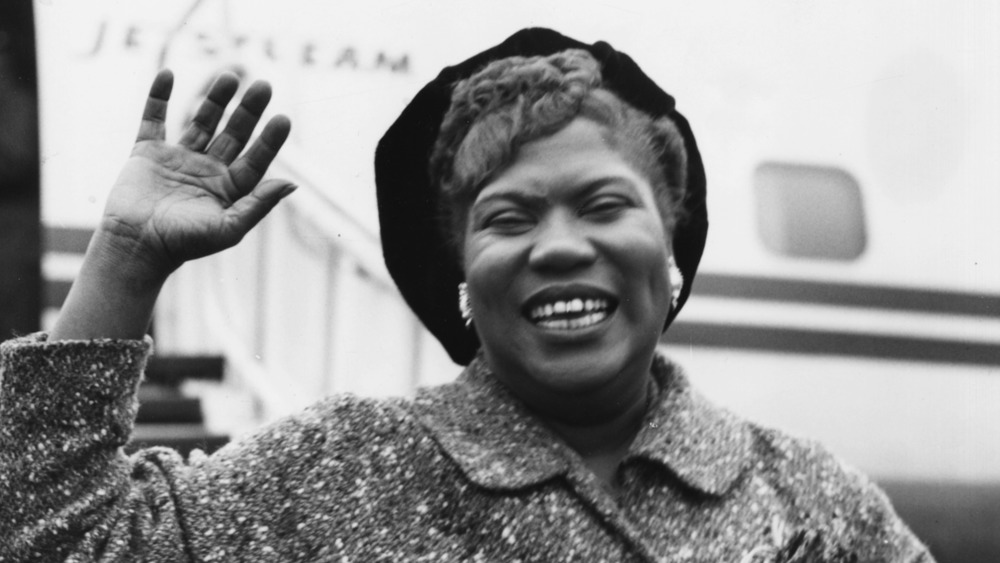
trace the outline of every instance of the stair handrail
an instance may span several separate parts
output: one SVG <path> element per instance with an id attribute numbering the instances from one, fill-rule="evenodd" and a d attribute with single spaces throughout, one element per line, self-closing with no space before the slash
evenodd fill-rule
<path id="1" fill-rule="evenodd" d="M 248 303 L 246 294 L 241 298 L 226 290 L 217 281 L 248 274 L 247 268 L 253 269 L 258 281 L 267 278 L 268 261 L 256 260 L 230 262 L 224 257 L 213 257 L 186 268 L 189 300 L 177 294 L 178 311 L 194 310 L 196 319 L 179 319 L 175 334 L 188 330 L 184 323 L 194 323 L 187 339 L 198 341 L 192 334 L 204 334 L 215 350 L 227 359 L 227 378 L 252 396 L 260 415 L 259 422 L 266 422 L 299 410 L 315 400 L 318 393 L 338 392 L 335 386 L 351 385 L 339 379 L 344 371 L 328 361 L 337 351 L 338 341 L 332 339 L 325 357 L 316 356 L 311 359 L 323 366 L 319 374 L 303 372 L 297 367 L 287 367 L 288 355 L 277 351 L 290 349 L 276 329 L 267 322 L 268 314 L 281 301 L 273 301 L 277 287 L 266 284 Z M 384 293 L 406 311 L 401 329 L 412 335 L 413 341 L 402 343 L 398 353 L 412 352 L 412 370 L 402 392 L 412 391 L 420 378 L 420 361 L 425 339 L 420 321 L 408 311 L 383 262 L 378 232 L 340 203 L 326 188 L 331 181 L 348 187 L 358 179 L 340 177 L 328 170 L 316 168 L 296 146 L 286 146 L 270 167 L 269 176 L 280 177 L 298 185 L 299 189 L 284 201 L 258 226 L 253 235 L 258 253 L 288 241 L 307 251 L 305 255 L 321 261 L 318 265 L 337 263 L 334 275 L 316 280 L 321 285 L 331 284 L 328 296 L 332 301 L 343 286 L 336 285 L 349 279 L 375 289 L 375 296 Z M 323 331 L 333 334 L 340 330 L 335 309 L 316 309 Z M 202 303 L 202 307 L 187 307 L 191 299 Z M 261 350 L 276 352 L 269 355 Z"/>
<path id="2" fill-rule="evenodd" d="M 307 219 L 312 227 L 317 229 L 355 260 L 365 271 L 381 284 L 389 288 L 395 287 L 382 258 L 380 235 L 371 227 L 366 225 L 352 214 L 327 192 L 318 187 L 324 184 L 321 178 L 335 176 L 328 172 L 320 172 L 295 146 L 286 146 L 271 165 L 269 174 L 289 180 L 301 187 L 281 204 L 291 206 L 296 214 Z M 337 183 L 344 185 L 352 181 L 345 178 L 334 178 Z"/>

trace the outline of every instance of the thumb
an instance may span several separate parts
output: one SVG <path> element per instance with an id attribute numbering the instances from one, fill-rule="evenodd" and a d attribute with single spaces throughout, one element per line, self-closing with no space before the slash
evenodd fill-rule
<path id="1" fill-rule="evenodd" d="M 295 191 L 299 187 L 285 180 L 275 179 L 268 179 L 257 185 L 252 192 L 238 199 L 226 211 L 230 217 L 230 221 L 236 224 L 241 234 L 249 231 L 272 210 L 277 203 Z"/>

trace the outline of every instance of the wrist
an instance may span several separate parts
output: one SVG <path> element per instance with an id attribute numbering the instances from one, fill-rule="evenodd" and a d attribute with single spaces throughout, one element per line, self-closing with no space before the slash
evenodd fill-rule
<path id="1" fill-rule="evenodd" d="M 152 267 L 136 246 L 128 243 L 126 239 L 117 239 L 106 231 L 98 228 L 91 241 L 81 269 L 73 284 L 50 335 L 50 340 L 86 340 L 100 338 L 141 339 L 147 330 L 158 295 L 169 273 Z"/>
<path id="2" fill-rule="evenodd" d="M 84 267 L 88 265 L 114 280 L 119 289 L 135 293 L 157 292 L 169 276 L 178 266 L 147 244 L 143 243 L 139 229 L 106 217 L 95 231 L 88 247 Z"/>

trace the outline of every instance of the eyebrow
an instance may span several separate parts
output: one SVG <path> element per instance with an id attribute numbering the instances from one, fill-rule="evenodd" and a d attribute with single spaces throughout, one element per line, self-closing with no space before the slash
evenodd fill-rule
<path id="1" fill-rule="evenodd" d="M 544 204 L 547 199 L 544 195 L 529 193 L 513 188 L 496 191 L 473 201 L 473 207 L 490 203 L 491 202 L 500 200 L 505 201 L 512 201 L 521 205 L 534 206 Z"/>
<path id="2" fill-rule="evenodd" d="M 475 200 L 471 206 L 475 207 L 496 200 L 514 201 L 519 204 L 530 206 L 544 204 L 548 198 L 544 195 L 521 190 L 516 187 L 501 189 Z M 602 188 L 612 184 L 617 184 L 627 187 L 633 194 L 638 195 L 636 187 L 629 178 L 619 175 L 609 175 L 596 178 L 589 181 L 580 188 L 575 195 L 581 197 L 585 197 Z"/>

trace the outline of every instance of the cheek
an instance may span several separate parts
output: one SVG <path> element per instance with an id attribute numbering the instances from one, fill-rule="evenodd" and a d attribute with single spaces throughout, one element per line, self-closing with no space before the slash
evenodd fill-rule
<path id="1" fill-rule="evenodd" d="M 518 262 L 519 250 L 513 244 L 501 241 L 483 241 L 471 236 L 464 247 L 463 268 L 474 304 L 479 303 L 479 309 L 491 309 L 504 301 L 518 272 Z"/>
<path id="2" fill-rule="evenodd" d="M 650 296 L 650 300 L 656 305 L 665 305 L 669 302 L 671 291 L 667 253 L 663 247 L 650 248 L 650 252 L 646 255 L 647 265 L 644 269 L 643 273 L 648 284 Z"/>
<path id="3" fill-rule="evenodd" d="M 658 307 L 669 302 L 670 288 L 668 261 L 669 252 L 667 242 L 659 222 L 646 221 L 625 230 L 621 235 L 615 238 L 615 250 L 612 254 L 618 257 L 618 264 L 630 287 L 629 292 L 634 294 L 635 300 L 645 306 Z"/>
<path id="4" fill-rule="evenodd" d="M 661 265 L 665 267 L 667 261 L 668 247 L 664 233 L 659 221 L 647 215 L 622 226 L 614 238 L 618 241 L 618 246 L 620 250 L 635 267 L 646 266 L 650 268 L 659 270 Z"/>

